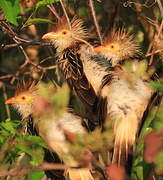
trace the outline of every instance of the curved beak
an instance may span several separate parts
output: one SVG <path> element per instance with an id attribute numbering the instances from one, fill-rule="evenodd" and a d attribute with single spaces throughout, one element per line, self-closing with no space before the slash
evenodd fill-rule
<path id="1" fill-rule="evenodd" d="M 4 104 L 14 104 L 14 100 L 15 101 L 14 97 L 10 98 L 4 102 L 6 103 Z"/>
<path id="2" fill-rule="evenodd" d="M 57 35 L 57 34 L 53 32 L 49 32 L 49 33 L 43 35 L 42 38 L 43 39 L 53 39 L 58 36 Z"/>
<path id="3" fill-rule="evenodd" d="M 93 48 L 96 53 L 97 51 L 97 53 L 106 51 L 106 47 L 102 46 L 98 46 L 94 48 Z"/>

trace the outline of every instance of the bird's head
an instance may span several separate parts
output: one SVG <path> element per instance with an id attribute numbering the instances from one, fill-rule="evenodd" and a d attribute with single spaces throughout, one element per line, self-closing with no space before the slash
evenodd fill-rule
<path id="1" fill-rule="evenodd" d="M 106 39 L 105 40 L 103 45 L 99 46 L 94 48 L 95 52 L 99 53 L 103 56 L 109 61 L 111 61 L 112 65 L 114 66 L 126 59 L 133 58 L 136 56 L 141 54 L 140 48 L 137 43 L 133 41 L 133 37 L 127 33 L 126 32 L 124 28 L 117 30 L 113 29 Z"/>
<path id="2" fill-rule="evenodd" d="M 17 111 L 21 114 L 23 118 L 25 118 L 31 114 L 33 113 L 33 105 L 37 96 L 37 88 L 35 84 L 36 83 L 20 83 L 17 87 L 17 89 L 14 97 L 12 97 L 7 100 L 6 100 L 5 104 L 12 104 Z"/>
<path id="3" fill-rule="evenodd" d="M 54 31 L 48 33 L 42 36 L 42 39 L 47 39 L 51 41 L 58 49 L 60 51 L 61 51 L 71 46 L 77 42 L 84 40 L 85 40 L 88 38 L 88 34 L 86 29 L 83 26 L 83 22 L 82 20 L 75 17 L 74 16 L 69 25 L 66 19 L 67 18 L 62 18 L 58 23 L 55 28 Z"/>

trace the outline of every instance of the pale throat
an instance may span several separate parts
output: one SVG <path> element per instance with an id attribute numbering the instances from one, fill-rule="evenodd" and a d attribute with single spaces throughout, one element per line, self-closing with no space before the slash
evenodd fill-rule
<path id="1" fill-rule="evenodd" d="M 63 51 L 67 48 L 68 48 L 74 44 L 75 44 L 76 41 L 74 39 L 70 38 L 63 38 L 59 40 L 54 40 L 56 41 L 53 40 L 52 42 L 55 47 L 57 47 L 57 53 L 59 53 Z"/>
<path id="2" fill-rule="evenodd" d="M 17 109 L 19 113 L 22 117 L 22 118 L 26 118 L 33 113 L 33 104 L 29 103 L 27 104 L 13 104 L 13 106 Z"/>

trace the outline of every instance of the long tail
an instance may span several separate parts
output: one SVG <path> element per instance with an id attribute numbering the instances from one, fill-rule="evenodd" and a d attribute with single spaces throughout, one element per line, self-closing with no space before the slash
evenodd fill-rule
<path id="1" fill-rule="evenodd" d="M 78 168 L 80 169 L 73 168 L 69 168 L 67 171 L 68 174 L 71 180 L 94 180 L 94 179 L 89 169 L 85 168 Z"/>
<path id="2" fill-rule="evenodd" d="M 126 160 L 128 156 L 129 148 L 131 148 L 135 141 L 137 131 L 138 127 L 138 119 L 135 113 L 131 112 L 128 112 L 127 115 L 126 115 L 121 118 L 116 119 L 114 123 L 114 130 L 115 138 L 114 149 L 112 163 L 118 163 L 119 165 L 121 164 L 121 160 L 125 158 L 125 160 Z"/>

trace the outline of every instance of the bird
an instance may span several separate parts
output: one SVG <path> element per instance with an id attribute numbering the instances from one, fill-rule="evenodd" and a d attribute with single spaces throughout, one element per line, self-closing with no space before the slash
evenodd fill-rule
<path id="1" fill-rule="evenodd" d="M 112 75 L 111 79 L 107 78 L 103 78 L 100 91 L 101 96 L 107 98 L 106 121 L 111 121 L 112 126 L 114 134 L 114 148 L 113 152 L 112 163 L 122 164 L 124 159 L 126 160 L 131 149 L 135 143 L 137 134 L 142 120 L 143 115 L 147 107 L 154 92 L 150 87 L 148 83 L 148 79 L 144 79 L 146 68 L 141 71 L 144 73 L 140 73 L 139 70 L 143 63 L 147 64 L 146 60 L 140 61 L 143 56 L 140 49 L 139 45 L 133 40 L 133 36 L 126 32 L 124 28 L 118 30 L 114 29 L 112 31 L 105 40 L 103 45 L 98 46 L 94 48 L 95 52 L 100 54 L 107 61 L 111 63 L 112 68 L 109 70 Z M 126 61 L 131 63 L 130 70 L 127 69 L 125 65 Z"/>
<path id="2" fill-rule="evenodd" d="M 63 72 L 64 76 L 71 88 L 73 88 L 80 99 L 88 109 L 89 113 L 89 118 L 93 120 L 91 122 L 95 128 L 97 126 L 100 124 L 100 119 L 103 119 L 103 113 L 99 112 L 98 103 L 99 101 L 106 105 L 106 101 L 98 96 L 98 91 L 100 87 L 101 83 L 101 79 L 107 74 L 106 70 L 111 64 L 106 61 L 102 61 L 103 58 L 99 59 L 98 54 L 94 52 L 92 45 L 88 42 L 91 37 L 90 33 L 88 33 L 88 29 L 84 28 L 84 23 L 80 18 L 75 17 L 70 21 L 70 26 L 65 18 L 62 18 L 58 23 L 54 31 L 47 33 L 42 36 L 42 39 L 50 40 L 53 45 L 57 48 L 56 53 L 58 57 L 58 63 L 59 69 Z"/>
<path id="3" fill-rule="evenodd" d="M 14 97 L 12 97 L 7 100 L 6 100 L 5 104 L 12 104 L 15 110 L 21 115 L 22 123 L 24 124 L 25 128 L 25 133 L 27 133 L 30 135 L 35 136 L 39 136 L 38 130 L 36 128 L 33 121 L 33 103 L 37 94 L 36 95 L 37 90 L 36 85 L 37 83 L 34 81 L 30 81 L 24 82 L 26 81 L 20 81 L 22 82 L 18 83 L 16 89 Z M 62 163 L 62 162 L 56 153 L 52 152 L 45 148 L 44 149 L 44 160 L 47 162 L 54 163 Z M 45 171 L 46 176 L 52 180 L 56 178 L 59 180 L 63 180 L 62 172 L 55 171 L 51 170 L 49 170 Z"/>
<path id="4" fill-rule="evenodd" d="M 80 135 L 84 134 L 86 131 L 82 124 L 82 118 L 74 113 L 73 110 L 65 109 L 62 115 L 58 117 L 55 115 L 55 111 L 51 103 L 46 99 L 39 94 L 38 89 L 39 84 L 31 83 L 24 83 L 24 85 L 19 85 L 20 88 L 16 91 L 15 96 L 8 99 L 4 104 L 12 104 L 15 109 L 20 113 L 23 119 L 25 119 L 32 115 L 33 117 L 33 125 L 36 129 L 39 136 L 47 143 L 49 151 L 54 152 L 58 154 L 60 158 L 65 157 L 64 159 L 68 166 L 75 166 L 75 167 L 79 165 L 77 161 L 76 161 L 69 155 L 69 151 L 67 143 L 67 134 L 70 134 L 74 136 L 79 134 Z M 67 168 L 67 172 L 72 180 L 92 180 L 94 179 L 89 169 L 87 168 L 77 168 L 79 169 Z"/>
<path id="5" fill-rule="evenodd" d="M 85 43 L 89 36 L 85 34 L 85 30 L 82 26 L 83 24 L 81 20 L 77 19 L 73 19 L 71 22 L 71 30 L 68 25 L 65 23 L 61 25 L 59 23 L 55 31 L 46 34 L 41 38 L 48 39 L 57 47 L 57 53 L 59 57 L 58 62 L 62 64 L 61 70 L 65 71 L 66 79 L 70 78 L 72 83 L 77 81 L 72 81 L 72 73 L 68 76 L 68 72 L 72 72 L 62 63 L 64 59 L 69 63 L 72 59 L 76 62 L 80 62 L 82 67 L 82 72 L 87 79 L 88 84 L 90 84 L 94 91 L 95 96 L 93 103 L 89 103 L 95 107 L 99 121 L 104 121 L 108 117 L 112 118 L 117 117 L 113 124 L 113 126 L 115 137 L 115 146 L 113 154 L 113 163 L 118 155 L 118 161 L 120 161 L 121 153 L 122 149 L 125 149 L 127 155 L 128 148 L 134 144 L 139 122 L 147 106 L 152 93 L 146 82 L 145 83 L 141 77 L 135 77 L 132 73 L 136 72 L 137 67 L 139 66 L 137 62 L 144 58 L 143 57 L 139 45 L 133 41 L 133 37 L 127 33 L 126 33 L 124 28 L 117 30 L 113 29 L 105 41 L 103 45 L 93 48 L 86 43 Z M 130 74 L 132 74 L 131 79 L 125 67 L 121 65 L 128 60 L 132 61 L 132 69 Z M 77 49 L 73 55 L 69 52 L 74 52 L 72 47 L 76 47 Z M 70 56 L 66 56 L 67 58 L 62 58 L 66 55 L 62 52 L 66 52 Z M 72 58 L 74 54 L 77 54 L 78 58 Z M 81 77 L 79 73 L 74 73 L 77 77 Z M 127 127 L 124 123 L 126 118 Z M 133 81 L 134 86 L 132 87 L 131 82 Z M 120 90 L 124 88 L 123 94 Z M 125 141 L 125 148 L 122 147 Z M 74 72 L 78 70 L 76 66 Z M 135 109 L 132 107 L 129 106 L 136 106 Z M 133 119 L 128 116 L 134 116 Z M 128 101 L 126 96 L 128 93 Z M 77 46 L 73 45 L 77 43 Z M 147 92 L 146 96 L 144 92 Z M 73 83 L 70 85 L 74 86 Z M 140 118 L 139 115 L 139 110 L 140 112 Z M 69 51 L 66 50 L 67 47 Z M 83 96 L 88 97 L 83 94 Z M 79 82 L 78 78 L 77 82 Z"/>
<path id="6" fill-rule="evenodd" d="M 141 51 L 139 44 L 134 41 L 133 39 L 133 35 L 127 32 L 126 31 L 124 27 L 118 29 L 114 28 L 111 31 L 105 39 L 103 45 L 95 47 L 94 50 L 99 53 L 104 57 L 106 58 L 106 60 L 110 62 L 112 66 L 113 67 L 119 64 L 121 64 L 128 59 L 135 61 L 137 60 L 141 61 L 144 57 Z"/>

